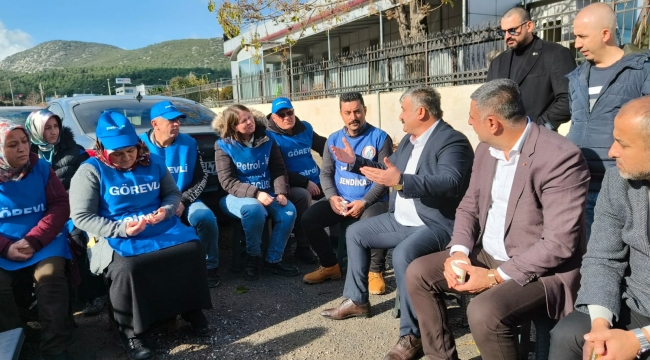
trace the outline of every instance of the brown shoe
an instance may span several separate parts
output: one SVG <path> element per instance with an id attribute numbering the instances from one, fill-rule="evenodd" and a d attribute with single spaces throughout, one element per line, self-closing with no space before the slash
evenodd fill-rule
<path id="1" fill-rule="evenodd" d="M 385 293 L 386 287 L 382 272 L 374 273 L 376 272 L 369 272 L 368 279 L 368 289 L 370 294 L 376 295 L 380 295 Z"/>
<path id="2" fill-rule="evenodd" d="M 307 274 L 303 277 L 303 282 L 310 284 L 316 284 L 321 283 L 329 279 L 341 279 L 341 272 L 339 264 L 329 267 L 324 267 L 320 266 L 317 270 Z"/>
<path id="3" fill-rule="evenodd" d="M 413 335 L 409 334 L 410 335 L 401 336 L 397 343 L 385 356 L 382 360 L 410 360 L 419 358 L 422 354 L 422 344 L 421 339 Z"/>
<path id="4" fill-rule="evenodd" d="M 366 318 L 370 316 L 370 302 L 362 305 L 357 305 L 351 300 L 345 299 L 338 307 L 322 311 L 321 314 L 324 317 L 335 320 L 341 320 L 353 317 L 366 317 Z"/>

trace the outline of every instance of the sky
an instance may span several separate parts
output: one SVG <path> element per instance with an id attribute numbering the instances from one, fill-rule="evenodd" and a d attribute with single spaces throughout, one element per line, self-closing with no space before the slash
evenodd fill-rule
<path id="1" fill-rule="evenodd" d="M 169 40 L 193 38 L 206 38 L 221 37 L 224 33 L 216 19 L 216 14 L 207 11 L 208 0 L 0 0 L 0 59 L 50 40 L 74 40 L 107 44 L 130 50 Z"/>

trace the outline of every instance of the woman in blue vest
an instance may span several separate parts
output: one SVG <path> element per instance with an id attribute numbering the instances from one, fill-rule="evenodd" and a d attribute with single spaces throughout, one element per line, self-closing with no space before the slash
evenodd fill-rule
<path id="1" fill-rule="evenodd" d="M 39 318 L 42 326 L 41 339 L 41 352 L 44 359 L 67 358 L 67 339 L 70 333 L 67 325 L 68 305 L 68 287 L 65 271 L 66 260 L 71 258 L 64 226 L 69 217 L 70 212 L 67 193 L 48 163 L 29 151 L 30 147 L 29 135 L 24 127 L 11 123 L 8 119 L 0 118 L 0 332 L 24 326 L 18 316 L 19 311 L 13 297 L 12 280 L 16 277 L 33 276 L 36 282 L 35 292 L 37 299 Z"/>
<path id="2" fill-rule="evenodd" d="M 286 169 L 278 145 L 267 135 L 265 127 L 262 123 L 257 123 L 247 107 L 240 105 L 232 105 L 225 110 L 212 126 L 220 133 L 220 138 L 215 145 L 215 162 L 221 187 L 229 194 L 221 199 L 220 206 L 226 214 L 241 219 L 246 239 L 247 260 L 245 270 L 245 279 L 250 280 L 258 280 L 259 263 L 261 255 L 261 240 L 267 216 L 273 219 L 273 228 L 266 256 L 265 267 L 270 269 L 276 274 L 284 276 L 299 276 L 299 270 L 295 267 L 287 264 L 282 261 L 285 246 L 292 230 L 296 216 L 296 208 L 287 198 L 289 187 Z"/>
<path id="3" fill-rule="evenodd" d="M 150 359 L 153 355 L 142 341 L 141 335 L 154 323 L 173 318 L 180 313 L 192 326 L 192 331 L 199 336 L 208 336 L 210 331 L 207 320 L 200 309 L 211 309 L 210 293 L 207 286 L 205 258 L 203 250 L 194 230 L 182 224 L 174 214 L 182 196 L 162 158 L 149 154 L 148 148 L 141 142 L 129 120 L 120 113 L 107 111 L 100 116 L 96 130 L 96 155 L 82 164 L 72 180 L 70 200 L 72 221 L 89 234 L 90 270 L 97 274 L 103 273 L 110 281 L 109 297 L 114 310 L 114 317 L 119 326 L 121 340 L 131 359 Z"/>
<path id="4" fill-rule="evenodd" d="M 89 156 L 85 149 L 76 143 L 71 129 L 63 126 L 60 117 L 48 110 L 43 109 L 31 113 L 27 118 L 25 126 L 30 135 L 31 144 L 31 151 L 50 164 L 66 190 L 69 190 L 71 179 L 79 167 Z M 100 276 L 92 276 L 89 270 L 87 258 L 83 256 L 74 256 L 78 263 L 81 277 L 81 284 L 79 288 L 82 297 L 88 301 L 82 311 L 83 315 L 94 315 L 102 311 L 106 303 L 106 292 L 103 280 Z M 86 248 L 87 238 L 83 232 L 72 225 L 71 221 L 66 225 L 70 231 L 70 239 L 72 243 L 75 254 L 82 254 Z"/>

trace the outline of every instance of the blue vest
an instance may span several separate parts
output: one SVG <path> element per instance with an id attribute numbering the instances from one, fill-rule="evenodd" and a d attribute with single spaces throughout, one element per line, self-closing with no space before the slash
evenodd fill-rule
<path id="1" fill-rule="evenodd" d="M 152 154 L 149 166 L 138 166 L 132 171 L 126 172 L 113 169 L 103 164 L 95 158 L 91 158 L 85 162 L 96 168 L 100 175 L 100 201 L 98 215 L 117 222 L 130 221 L 137 221 L 154 212 L 160 207 L 162 200 L 160 196 L 160 181 L 165 175 L 167 170 L 162 158 Z M 121 256 L 134 256 L 166 248 L 197 239 L 195 230 L 182 224 L 179 217 L 175 216 L 153 226 L 148 224 L 145 230 L 136 236 L 125 238 L 106 238 L 110 246 Z"/>
<path id="2" fill-rule="evenodd" d="M 348 164 L 338 161 L 331 151 L 331 146 L 335 146 L 341 148 L 345 148 L 342 140 L 344 136 L 356 154 L 373 161 L 379 162 L 378 153 L 387 137 L 387 133 L 367 123 L 365 126 L 369 127 L 362 135 L 355 137 L 350 137 L 345 128 L 334 133 L 328 138 L 327 147 L 335 163 L 335 182 L 339 195 L 349 202 L 362 199 L 372 186 L 373 183 L 364 176 L 346 171 Z"/>
<path id="3" fill-rule="evenodd" d="M 21 239 L 35 227 L 45 214 L 47 208 L 45 188 L 49 180 L 50 165 L 45 159 L 39 159 L 29 174 L 23 180 L 0 183 L 0 235 L 15 242 Z M 0 268 L 10 271 L 16 270 L 30 266 L 50 257 L 63 257 L 70 260 L 71 255 L 67 239 L 67 232 L 63 227 L 60 233 L 46 246 L 37 252 L 27 261 L 16 261 L 0 258 Z"/>
<path id="4" fill-rule="evenodd" d="M 245 146 L 234 140 L 225 141 L 222 139 L 217 140 L 218 146 L 230 156 L 237 169 L 237 176 L 240 181 L 255 186 L 260 190 L 268 193 L 273 196 L 275 196 L 271 182 L 271 178 L 269 168 L 269 161 L 273 140 L 269 138 L 264 143 L 252 148 Z"/>
<path id="5" fill-rule="evenodd" d="M 151 153 L 155 154 L 163 158 L 168 169 L 175 181 L 181 192 L 185 191 L 192 181 L 197 158 L 197 143 L 192 137 L 186 134 L 180 133 L 172 145 L 168 147 L 164 148 L 159 147 L 151 142 L 150 138 L 148 133 L 144 133 L 139 136 L 147 146 Z"/>
<path id="6" fill-rule="evenodd" d="M 302 121 L 306 128 L 302 133 L 294 136 L 290 136 L 269 131 L 266 132 L 270 138 L 274 139 L 280 148 L 285 165 L 288 171 L 301 174 L 306 177 L 315 184 L 320 184 L 320 170 L 313 158 L 311 154 L 311 148 L 313 141 L 313 128 L 308 122 Z"/>

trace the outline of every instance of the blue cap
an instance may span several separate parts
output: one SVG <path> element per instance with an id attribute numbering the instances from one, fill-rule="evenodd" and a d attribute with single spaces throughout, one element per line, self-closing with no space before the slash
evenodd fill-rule
<path id="1" fill-rule="evenodd" d="M 112 111 L 105 111 L 99 118 L 96 130 L 96 136 L 106 150 L 117 150 L 121 148 L 138 145 L 139 139 L 135 129 L 127 118 L 120 113 Z"/>
<path id="2" fill-rule="evenodd" d="M 186 115 L 178 110 L 171 102 L 166 100 L 155 104 L 150 111 L 150 117 L 152 120 L 158 117 L 162 117 L 168 120 L 173 120 L 177 118 L 186 118 Z"/>
<path id="3" fill-rule="evenodd" d="M 291 102 L 288 98 L 282 97 L 280 97 L 275 99 L 272 103 L 272 113 L 276 114 L 279 111 L 283 109 L 292 109 L 293 107 Z"/>

